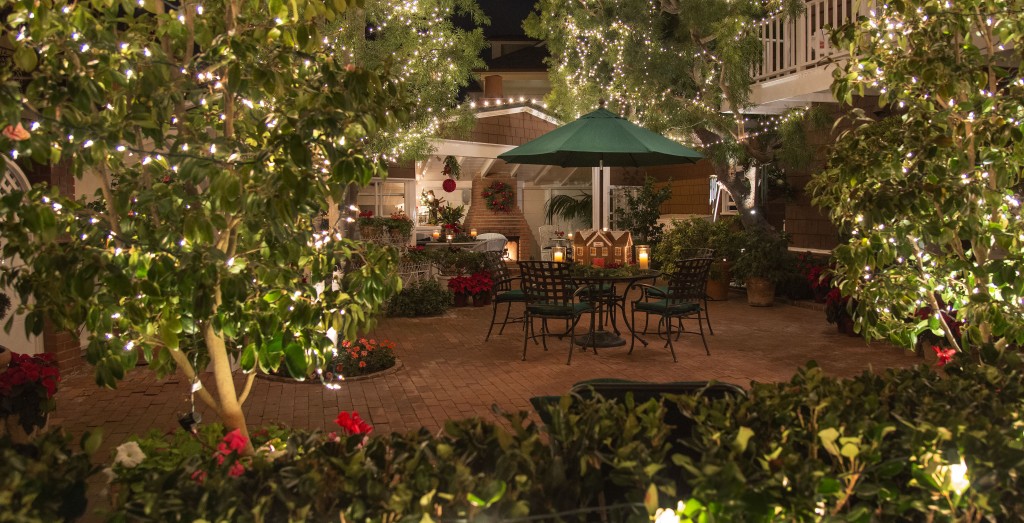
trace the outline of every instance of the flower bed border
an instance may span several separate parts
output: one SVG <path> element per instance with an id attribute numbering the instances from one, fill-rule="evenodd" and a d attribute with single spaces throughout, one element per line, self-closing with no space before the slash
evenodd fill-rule
<path id="1" fill-rule="evenodd" d="M 396 372 L 404 368 L 402 361 L 396 355 L 395 363 L 392 367 L 376 372 L 360 376 L 348 377 L 343 380 L 335 383 L 341 384 L 346 382 L 361 381 L 387 376 Z M 291 383 L 305 385 L 318 385 L 323 386 L 322 382 L 315 380 L 308 380 L 300 381 L 294 378 L 274 375 L 257 371 L 257 377 L 269 381 L 284 383 Z"/>

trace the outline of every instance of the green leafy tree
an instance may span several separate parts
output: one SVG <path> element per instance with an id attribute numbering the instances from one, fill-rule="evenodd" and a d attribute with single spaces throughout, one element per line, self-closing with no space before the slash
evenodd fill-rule
<path id="1" fill-rule="evenodd" d="M 471 127 L 475 120 L 469 108 L 460 103 L 460 91 L 472 82 L 472 71 L 486 66 L 479 56 L 486 44 L 481 27 L 490 22 L 474 0 L 420 0 L 413 2 L 395 2 L 380 0 L 367 0 L 364 8 L 351 8 L 331 26 L 341 27 L 332 35 L 330 46 L 336 54 L 351 63 L 374 70 L 386 70 L 393 76 L 401 79 L 406 90 L 416 103 L 411 107 L 408 122 L 400 128 L 377 136 L 373 148 L 395 159 L 421 159 L 431 152 L 429 140 L 445 133 L 458 133 Z M 465 29 L 454 23 L 458 16 L 478 27 Z"/>
<path id="2" fill-rule="evenodd" d="M 858 124 L 840 137 L 828 166 L 811 184 L 815 204 L 829 209 L 831 217 L 850 238 L 834 251 L 842 292 L 857 298 L 860 328 L 868 337 L 886 337 L 909 346 L 925 330 L 944 338 L 949 346 L 965 352 L 986 344 L 1019 347 L 1024 340 L 1024 279 L 1020 278 L 1024 257 L 1024 230 L 1020 207 L 1024 154 L 1021 116 L 1024 112 L 1024 79 L 1016 65 L 1022 60 L 1022 2 L 979 0 L 949 2 L 914 0 L 878 5 L 872 16 L 843 27 L 834 39 L 856 57 L 836 73 L 833 94 L 849 103 L 869 90 L 880 93 L 879 105 L 892 110 L 889 117 L 878 120 L 852 109 L 851 119 Z"/>
<path id="3" fill-rule="evenodd" d="M 330 200 L 340 201 L 347 186 L 387 174 L 384 160 L 363 147 L 407 120 L 408 104 L 397 81 L 339 60 L 325 43 L 320 20 L 341 17 L 347 2 L 206 0 L 116 2 L 109 0 L 40 2 L 21 0 L 7 3 L 3 32 L 13 40 L 15 67 L 1 70 L 0 123 L 22 123 L 27 132 L 5 132 L 2 149 L 42 164 L 63 164 L 77 175 L 89 172 L 102 179 L 102 207 L 96 211 L 43 186 L 0 198 L 0 223 L 4 258 L 19 257 L 20 264 L 3 266 L 0 282 L 17 290 L 28 331 L 39 334 L 46 317 L 61 329 L 88 332 L 87 360 L 95 365 L 97 383 L 112 387 L 142 355 L 159 376 L 177 372 L 200 385 L 199 372 L 210 368 L 213 377 L 195 392 L 230 427 L 248 433 L 242 409 L 257 370 L 269 371 L 284 365 L 293 376 L 305 376 L 331 357 L 330 329 L 349 340 L 371 325 L 383 302 L 400 288 L 394 250 L 320 231 L 318 216 Z M 244 377 L 236 385 L 234 365 Z"/>
<path id="4" fill-rule="evenodd" d="M 549 75 L 553 87 L 547 103 L 563 118 L 574 118 L 593 109 L 603 99 L 629 119 L 651 129 L 697 144 L 713 163 L 717 176 L 735 198 L 742 222 L 748 227 L 769 227 L 761 211 L 756 185 L 758 166 L 778 158 L 805 159 L 807 155 L 793 155 L 792 150 L 803 148 L 803 113 L 795 113 L 781 118 L 746 116 L 740 110 L 749 106 L 752 67 L 761 60 L 762 44 L 755 22 L 775 13 L 796 14 L 804 7 L 800 0 L 624 0 L 609 4 L 593 0 L 575 2 L 540 0 L 524 26 L 531 36 L 545 40 L 551 53 Z"/>
<path id="5" fill-rule="evenodd" d="M 626 192 L 627 209 L 618 208 L 615 212 L 616 218 L 616 229 L 631 231 L 635 244 L 649 244 L 656 243 L 660 238 L 665 225 L 656 223 L 661 214 L 659 206 L 671 198 L 671 189 L 667 186 L 655 190 L 653 178 L 647 177 L 642 188 L 635 194 Z"/>

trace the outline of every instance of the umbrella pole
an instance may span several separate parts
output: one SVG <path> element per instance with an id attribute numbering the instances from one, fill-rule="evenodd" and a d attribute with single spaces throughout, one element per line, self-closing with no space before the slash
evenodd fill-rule
<path id="1" fill-rule="evenodd" d="M 603 189 L 603 167 L 595 168 L 591 166 L 591 177 L 592 199 L 593 203 L 591 211 L 592 227 L 596 230 L 601 230 L 604 222 L 603 213 L 604 208 Z"/>

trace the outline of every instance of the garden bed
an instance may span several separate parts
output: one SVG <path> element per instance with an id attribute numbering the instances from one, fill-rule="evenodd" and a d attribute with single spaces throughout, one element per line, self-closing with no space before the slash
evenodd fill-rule
<path id="1" fill-rule="evenodd" d="M 392 367 L 368 374 L 349 377 L 339 380 L 334 380 L 333 383 L 338 383 L 368 380 L 390 375 L 401 370 L 404 366 L 400 359 L 396 358 Z M 282 383 L 292 383 L 314 385 L 323 385 L 324 383 L 316 379 L 310 379 L 300 380 L 287 376 L 257 372 L 257 377 L 264 380 Z"/>

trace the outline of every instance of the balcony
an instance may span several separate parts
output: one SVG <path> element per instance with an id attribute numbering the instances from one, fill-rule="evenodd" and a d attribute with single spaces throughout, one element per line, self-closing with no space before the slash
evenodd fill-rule
<path id="1" fill-rule="evenodd" d="M 778 113 L 792 107 L 805 106 L 811 102 L 834 102 L 830 92 L 833 64 L 847 56 L 846 50 L 832 48 L 829 42 L 827 30 L 855 19 L 858 15 L 867 13 L 869 3 L 856 0 L 807 0 L 804 12 L 794 19 L 785 19 L 780 15 L 767 19 L 761 23 L 759 29 L 763 46 L 762 62 L 754 68 L 751 101 L 755 107 L 751 112 L 760 113 Z"/>

